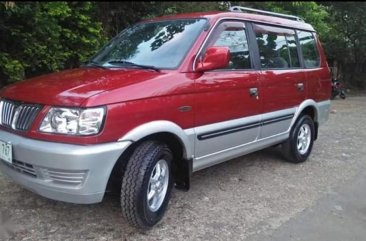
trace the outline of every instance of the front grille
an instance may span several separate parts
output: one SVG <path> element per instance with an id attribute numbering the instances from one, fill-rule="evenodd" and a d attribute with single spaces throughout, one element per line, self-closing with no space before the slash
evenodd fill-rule
<path id="1" fill-rule="evenodd" d="M 25 131 L 29 129 L 34 120 L 41 108 L 41 105 L 29 104 L 25 104 L 13 101 L 7 100 L 0 100 L 0 124 L 6 127 L 11 129 Z"/>
<path id="2" fill-rule="evenodd" d="M 13 159 L 11 164 L 7 162 L 2 160 L 2 161 L 10 167 L 19 172 L 32 177 L 37 177 L 35 170 L 33 166 L 33 165 L 15 160 Z"/>

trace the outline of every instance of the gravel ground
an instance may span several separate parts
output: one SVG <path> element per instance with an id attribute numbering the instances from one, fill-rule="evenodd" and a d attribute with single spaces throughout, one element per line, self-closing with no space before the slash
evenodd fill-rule
<path id="1" fill-rule="evenodd" d="M 78 205 L 49 200 L 27 191 L 0 174 L 0 233 L 11 233 L 0 236 L 0 240 L 116 240 L 249 240 L 256 236 L 270 234 L 303 211 L 313 206 L 317 201 L 337 188 L 356 177 L 358 173 L 366 169 L 366 149 L 364 145 L 366 138 L 366 129 L 363 122 L 366 118 L 366 95 L 333 100 L 331 108 L 337 112 L 330 114 L 330 120 L 320 128 L 319 137 L 314 146 L 312 154 L 307 162 L 297 165 L 284 162 L 277 149 L 271 148 L 258 152 L 194 173 L 191 190 L 187 192 L 173 190 L 172 197 L 168 210 L 163 220 L 151 230 L 143 232 L 130 227 L 120 214 L 119 199 L 114 196 L 107 196 L 102 203 L 93 205 Z"/>

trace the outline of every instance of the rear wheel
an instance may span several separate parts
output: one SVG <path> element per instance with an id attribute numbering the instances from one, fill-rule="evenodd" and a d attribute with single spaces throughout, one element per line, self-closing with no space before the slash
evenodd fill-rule
<path id="1" fill-rule="evenodd" d="M 136 148 L 131 157 L 127 165 L 122 182 L 121 193 L 121 205 L 123 214 L 130 224 L 139 228 L 147 228 L 151 227 L 161 220 L 164 214 L 168 204 L 172 187 L 172 178 L 171 165 L 173 160 L 173 156 L 171 151 L 165 144 L 154 141 L 146 141 Z"/>
<path id="2" fill-rule="evenodd" d="M 282 152 L 287 161 L 294 163 L 298 163 L 306 161 L 311 152 L 313 145 L 315 133 L 315 129 L 314 122 L 310 116 L 306 115 L 301 115 L 298 119 L 290 131 L 290 135 L 287 141 L 282 144 Z"/>
<path id="3" fill-rule="evenodd" d="M 340 97 L 343 99 L 347 98 L 346 97 L 345 93 L 343 91 L 340 93 Z"/>

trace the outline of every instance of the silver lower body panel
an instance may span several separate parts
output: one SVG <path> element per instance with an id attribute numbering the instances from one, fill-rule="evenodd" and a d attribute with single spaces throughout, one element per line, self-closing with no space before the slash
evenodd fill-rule
<path id="1" fill-rule="evenodd" d="M 11 143 L 13 151 L 13 162 L 9 163 L 0 159 L 0 170 L 14 181 L 25 188 L 42 196 L 52 199 L 67 202 L 85 204 L 102 202 L 106 187 L 112 170 L 116 162 L 124 150 L 129 146 L 131 142 L 119 142 L 103 144 L 84 146 L 41 141 L 26 138 L 0 130 L 0 140 Z"/>

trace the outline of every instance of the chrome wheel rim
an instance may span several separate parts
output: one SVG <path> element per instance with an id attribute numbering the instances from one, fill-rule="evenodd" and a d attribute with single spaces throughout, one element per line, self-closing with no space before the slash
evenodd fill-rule
<path id="1" fill-rule="evenodd" d="M 303 124 L 300 128 L 298 135 L 297 142 L 297 147 L 298 151 L 301 155 L 305 154 L 308 150 L 310 146 L 311 138 L 311 130 L 309 125 L 307 124 Z"/>
<path id="2" fill-rule="evenodd" d="M 147 203 L 150 210 L 150 211 L 154 212 L 158 210 L 161 206 L 165 198 L 167 192 L 169 181 L 169 170 L 167 162 L 163 159 L 162 159 L 158 161 L 154 167 L 152 172 L 150 178 L 147 191 Z"/>

